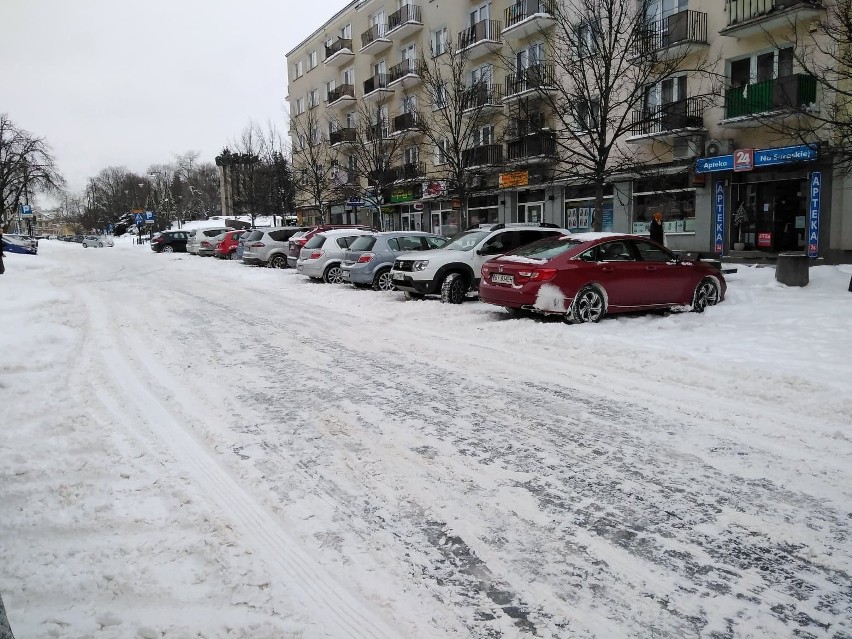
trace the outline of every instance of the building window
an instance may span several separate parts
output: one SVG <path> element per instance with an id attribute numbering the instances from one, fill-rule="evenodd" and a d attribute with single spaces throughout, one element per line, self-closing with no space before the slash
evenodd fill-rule
<path id="1" fill-rule="evenodd" d="M 445 137 L 438 141 L 435 147 L 434 162 L 435 165 L 441 165 L 447 163 L 450 148 L 449 139 Z"/>
<path id="2" fill-rule="evenodd" d="M 300 78 L 304 74 L 303 67 L 303 62 L 304 61 L 300 60 L 295 63 L 293 67 L 294 79 Z"/>
<path id="3" fill-rule="evenodd" d="M 596 98 L 592 99 L 586 98 L 580 98 L 574 104 L 575 111 L 574 116 L 576 131 L 585 132 L 595 131 L 599 129 L 600 111 L 600 100 Z"/>
<path id="4" fill-rule="evenodd" d="M 593 21 L 585 21 L 576 25 L 574 29 L 574 47 L 577 58 L 582 58 L 590 56 L 596 53 L 597 49 L 597 34 L 599 31 Z"/>
<path id="5" fill-rule="evenodd" d="M 475 128 L 471 135 L 471 146 L 475 147 L 478 146 L 484 146 L 492 144 L 494 140 L 494 126 L 489 124 Z"/>
<path id="6" fill-rule="evenodd" d="M 417 165 L 419 162 L 419 149 L 415 146 L 411 146 L 404 149 L 403 154 L 403 163 L 406 165 Z"/>
<path id="7" fill-rule="evenodd" d="M 305 99 L 301 97 L 296 99 L 294 106 L 294 113 L 296 116 L 300 115 L 305 112 Z"/>
<path id="8" fill-rule="evenodd" d="M 647 233 L 654 213 L 660 212 L 663 216 L 664 233 L 695 233 L 695 188 L 688 186 L 688 176 L 683 174 L 670 176 L 651 181 L 638 181 L 634 184 L 632 233 Z"/>
<path id="9" fill-rule="evenodd" d="M 447 51 L 447 27 L 441 27 L 431 32 L 430 40 L 432 56 L 436 57 L 441 55 Z"/>
<path id="10" fill-rule="evenodd" d="M 319 89 L 312 89 L 308 94 L 308 108 L 313 109 L 319 105 Z"/>
<path id="11" fill-rule="evenodd" d="M 448 107 L 448 92 L 446 83 L 443 83 L 431 88 L 432 94 L 433 109 L 440 109 Z"/>
<path id="12" fill-rule="evenodd" d="M 318 64 L 318 60 L 317 51 L 315 50 L 308 53 L 308 70 L 314 69 Z"/>

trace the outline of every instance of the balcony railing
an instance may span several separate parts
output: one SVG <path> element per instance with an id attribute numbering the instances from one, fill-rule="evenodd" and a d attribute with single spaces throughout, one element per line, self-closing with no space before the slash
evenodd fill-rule
<path id="1" fill-rule="evenodd" d="M 388 75 L 384 73 L 380 74 L 377 74 L 370 78 L 364 81 L 363 85 L 364 89 L 364 96 L 376 90 L 381 89 L 386 89 L 388 84 Z"/>
<path id="2" fill-rule="evenodd" d="M 536 14 L 548 14 L 553 15 L 555 12 L 555 0 L 519 0 L 504 10 L 506 30 Z"/>
<path id="3" fill-rule="evenodd" d="M 462 50 L 472 46 L 480 42 L 500 42 L 501 22 L 496 20 L 483 20 L 470 27 L 467 28 L 458 34 L 458 49 Z"/>
<path id="4" fill-rule="evenodd" d="M 354 98 L 354 86 L 350 84 L 343 84 L 328 92 L 328 103 L 332 104 L 343 97 L 346 96 Z"/>
<path id="5" fill-rule="evenodd" d="M 462 151 L 462 164 L 464 168 L 469 168 L 485 166 L 495 166 L 503 164 L 503 147 L 499 144 L 492 144 L 473 147 Z"/>
<path id="6" fill-rule="evenodd" d="M 413 112 L 408 112 L 395 116 L 393 119 L 393 133 L 399 133 L 415 129 L 417 128 L 417 114 Z"/>
<path id="7" fill-rule="evenodd" d="M 425 163 L 408 163 L 392 167 L 393 172 L 394 170 L 396 180 L 414 180 L 422 177 L 426 174 Z"/>
<path id="8" fill-rule="evenodd" d="M 330 146 L 346 142 L 355 142 L 357 137 L 356 129 L 352 128 L 343 128 L 330 132 L 329 137 Z"/>
<path id="9" fill-rule="evenodd" d="M 725 96 L 725 115 L 726 119 L 769 113 L 774 111 L 795 109 L 815 103 L 817 83 L 815 77 L 807 74 L 795 74 L 784 77 L 739 87 L 728 89 Z"/>
<path id="10" fill-rule="evenodd" d="M 538 64 L 518 71 L 506 77 L 506 97 L 530 91 L 539 91 L 556 87 L 555 72 L 554 65 L 544 64 Z"/>
<path id="11" fill-rule="evenodd" d="M 472 87 L 465 92 L 463 96 L 463 110 L 470 110 L 490 106 L 502 106 L 502 100 L 503 94 L 501 85 L 492 85 L 480 84 Z"/>
<path id="12" fill-rule="evenodd" d="M 326 59 L 331 57 L 337 53 L 343 50 L 352 50 L 352 38 L 345 39 L 340 37 L 338 40 L 331 44 L 331 46 L 325 46 Z"/>
<path id="13" fill-rule="evenodd" d="M 419 76 L 424 68 L 421 60 L 406 59 L 390 68 L 388 72 L 388 83 L 392 83 L 406 76 L 410 75 Z"/>
<path id="14" fill-rule="evenodd" d="M 386 29 L 386 25 L 382 24 L 373 24 L 368 30 L 361 34 L 362 48 L 366 48 L 375 41 L 385 38 Z"/>
<path id="15" fill-rule="evenodd" d="M 544 156 L 546 157 L 555 156 L 556 148 L 555 137 L 552 133 L 546 132 L 538 132 L 510 142 L 507 144 L 506 155 L 508 161 L 516 161 Z"/>
<path id="16" fill-rule="evenodd" d="M 375 186 L 383 187 L 393 183 L 396 179 L 396 171 L 392 168 L 382 168 L 374 170 L 368 172 L 367 177 L 369 186 L 377 187 Z"/>
<path id="17" fill-rule="evenodd" d="M 726 0 L 726 10 L 728 18 L 728 25 L 730 26 L 764 16 L 798 5 L 802 5 L 813 8 L 822 6 L 820 2 L 812 0 Z"/>
<path id="18" fill-rule="evenodd" d="M 707 13 L 686 10 L 671 15 L 658 21 L 652 22 L 646 25 L 644 32 L 639 39 L 639 53 L 643 54 L 685 43 L 707 43 Z"/>
<path id="19" fill-rule="evenodd" d="M 663 134 L 667 132 L 680 130 L 688 128 L 703 128 L 704 101 L 697 97 L 690 97 L 685 99 L 634 111 L 631 129 L 631 134 L 635 136 Z"/>
<path id="20" fill-rule="evenodd" d="M 388 16 L 387 31 L 390 32 L 408 23 L 422 23 L 421 18 L 421 7 L 414 5 L 403 5 L 401 8 Z"/>

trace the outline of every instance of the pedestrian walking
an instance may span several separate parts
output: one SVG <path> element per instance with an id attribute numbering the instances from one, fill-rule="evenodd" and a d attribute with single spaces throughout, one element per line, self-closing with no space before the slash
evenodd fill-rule
<path id="1" fill-rule="evenodd" d="M 651 240 L 656 242 L 661 245 L 664 245 L 665 241 L 664 232 L 662 222 L 662 213 L 658 212 L 655 212 L 649 228 L 650 238 Z"/>

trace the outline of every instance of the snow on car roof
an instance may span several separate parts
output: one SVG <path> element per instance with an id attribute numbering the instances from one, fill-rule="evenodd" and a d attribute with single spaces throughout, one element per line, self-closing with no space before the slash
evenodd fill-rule
<path id="1" fill-rule="evenodd" d="M 582 232 L 578 233 L 573 233 L 568 236 L 564 236 L 564 239 L 568 239 L 584 241 L 591 241 L 619 237 L 623 237 L 630 234 L 607 232 Z"/>

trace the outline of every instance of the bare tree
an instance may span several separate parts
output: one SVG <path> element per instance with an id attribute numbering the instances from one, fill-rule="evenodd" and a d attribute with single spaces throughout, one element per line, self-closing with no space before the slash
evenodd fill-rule
<path id="1" fill-rule="evenodd" d="M 777 49 L 791 51 L 798 72 L 775 80 L 779 87 L 773 91 L 772 116 L 756 114 L 761 123 L 785 140 L 794 140 L 803 144 L 824 143 L 823 151 L 832 156 L 836 168 L 843 172 L 852 172 L 852 0 L 834 0 L 823 5 L 821 18 L 811 21 L 797 20 L 797 13 L 791 13 L 785 29 L 775 36 L 767 35 L 768 42 Z M 778 117 L 778 110 L 786 110 L 786 116 Z"/>
<path id="2" fill-rule="evenodd" d="M 425 92 L 425 102 L 418 111 L 416 121 L 417 129 L 434 150 L 434 178 L 446 184 L 447 194 L 456 197 L 461 205 L 461 227 L 468 227 L 467 198 L 478 177 L 477 170 L 502 165 L 503 159 L 501 140 L 503 132 L 491 126 L 492 116 L 501 111 L 502 98 L 501 87 L 490 77 L 471 78 L 466 52 L 447 42 L 442 44 L 445 50 L 429 59 L 421 58 L 418 69 Z"/>
<path id="3" fill-rule="evenodd" d="M 64 185 L 64 181 L 58 170 L 50 148 L 45 140 L 17 127 L 6 114 L 0 114 L 0 224 L 6 225 L 9 212 L 17 210 L 21 203 L 30 203 L 37 192 L 59 192 Z"/>
<path id="4" fill-rule="evenodd" d="M 706 24 L 690 22 L 692 12 L 683 12 L 684 24 L 651 20 L 647 2 L 634 3 L 621 0 L 567 0 L 560 2 L 541 0 L 555 20 L 552 28 L 541 34 L 547 50 L 527 50 L 506 61 L 511 71 L 506 81 L 506 96 L 532 96 L 511 100 L 507 152 L 508 161 L 535 155 L 550 155 L 555 160 L 550 178 L 593 185 L 595 205 L 594 230 L 602 228 L 605 189 L 615 176 L 637 176 L 653 168 L 659 157 L 650 145 L 628 147 L 623 140 L 634 134 L 652 131 L 668 118 L 671 123 L 678 119 L 678 128 L 701 127 L 700 109 L 694 109 L 693 100 L 711 100 L 711 65 L 702 50 L 690 44 L 706 37 Z M 687 74 L 695 97 L 675 103 L 656 105 L 649 99 L 654 89 Z"/>
<path id="5" fill-rule="evenodd" d="M 337 151 L 332 147 L 323 123 L 317 114 L 318 109 L 311 109 L 306 112 L 291 117 L 291 126 L 295 132 L 292 154 L 293 171 L 296 184 L 295 204 L 303 210 L 312 210 L 316 212 L 316 217 L 321 224 L 330 221 L 330 204 L 335 200 L 347 197 L 353 191 L 353 185 L 348 185 L 348 177 L 340 168 L 337 158 Z"/>

